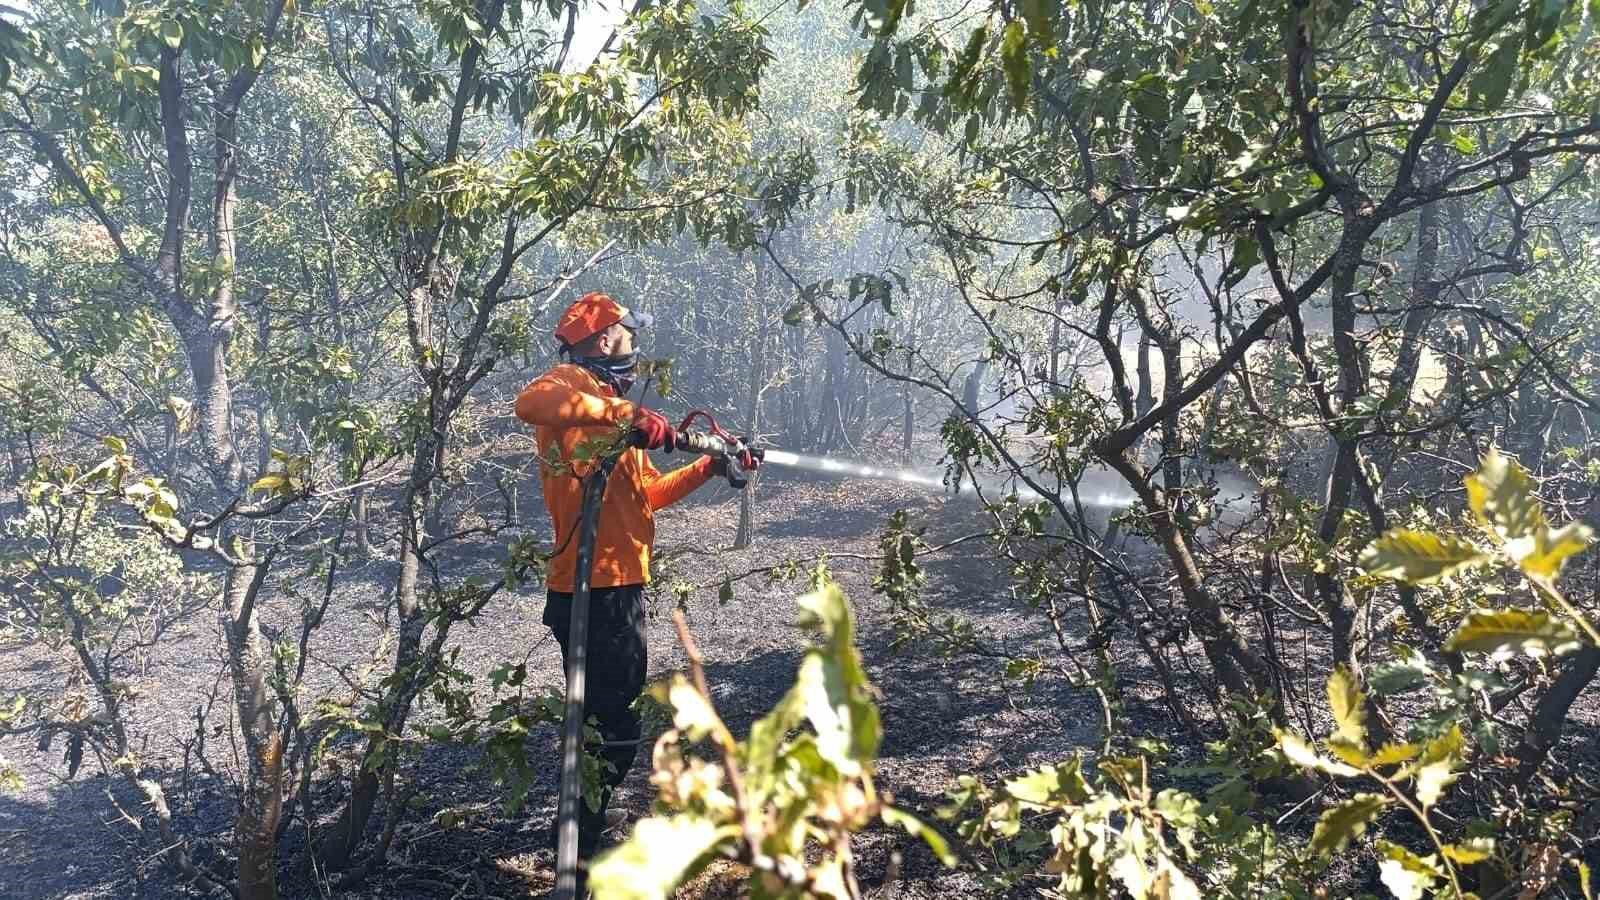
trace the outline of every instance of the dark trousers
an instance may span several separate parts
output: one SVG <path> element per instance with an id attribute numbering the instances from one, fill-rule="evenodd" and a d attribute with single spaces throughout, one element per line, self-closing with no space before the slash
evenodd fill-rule
<path id="1" fill-rule="evenodd" d="M 580 802 L 580 855 L 587 859 L 596 849 L 605 826 L 604 813 L 615 788 L 623 782 L 637 755 L 641 728 L 640 719 L 631 706 L 643 689 L 647 668 L 646 627 L 642 584 L 590 590 L 585 717 L 594 719 L 606 744 L 600 756 L 613 767 L 600 791 L 600 809 L 591 811 L 587 803 Z M 550 628 L 561 647 L 564 674 L 568 658 L 570 614 L 573 597 L 572 593 L 549 591 L 542 621 Z"/>

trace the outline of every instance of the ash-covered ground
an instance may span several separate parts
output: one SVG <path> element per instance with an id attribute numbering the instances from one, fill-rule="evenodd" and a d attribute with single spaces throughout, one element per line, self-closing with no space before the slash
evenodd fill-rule
<path id="1" fill-rule="evenodd" d="M 878 782 L 903 806 L 930 818 L 958 774 L 1005 775 L 1099 745 L 1099 707 L 1092 693 L 1046 677 L 1029 687 L 1003 679 L 1003 662 L 992 658 L 945 658 L 915 649 L 895 653 L 887 603 L 870 590 L 879 535 L 890 512 L 905 507 L 935 545 L 983 528 L 982 511 L 968 498 L 937 496 L 894 483 L 832 480 L 769 470 L 758 489 L 757 541 L 745 551 L 729 552 L 738 516 L 738 499 L 726 486 L 711 486 L 659 517 L 658 568 L 652 598 L 650 675 L 656 679 L 687 665 L 671 627 L 672 582 L 700 584 L 688 599 L 689 621 L 704 654 L 718 707 L 740 733 L 787 690 L 808 636 L 796 627 L 794 597 L 805 585 L 757 576 L 739 582 L 732 603 L 718 602 L 722 576 L 831 553 L 830 568 L 856 605 L 862 654 L 881 697 L 884 731 Z M 506 817 L 476 749 L 429 743 L 404 770 L 417 792 L 410 815 L 399 828 L 389 868 L 344 897 L 542 897 L 551 884 L 551 855 L 542 845 L 556 804 L 556 731 L 545 727 L 529 745 L 539 777 L 524 811 Z M 8 898 L 163 898 L 189 895 L 177 874 L 152 858 L 157 847 L 119 815 L 116 804 L 137 813 L 140 800 L 121 780 L 99 776 L 91 760 L 72 781 L 65 781 L 60 745 L 41 753 L 32 744 L 5 737 L 0 752 L 22 768 L 28 782 L 21 796 L 0 796 L 0 894 Z M 143 693 L 131 716 L 143 757 L 162 774 L 180 831 L 199 846 L 228 840 L 233 799 L 228 783 L 202 774 L 191 754 L 186 779 L 180 739 L 193 738 L 195 713 L 218 688 L 220 641 L 213 607 L 170 636 L 133 685 Z M 923 562 L 930 579 L 925 596 L 934 607 L 968 617 L 992 645 L 1013 652 L 1059 653 L 1045 617 L 1012 601 L 985 541 L 972 541 Z M 392 542 L 343 577 L 327 621 L 312 644 L 305 705 L 321 693 L 346 695 L 338 668 L 365 660 L 380 632 L 384 599 L 395 565 L 380 558 Z M 500 664 L 527 659 L 531 681 L 554 688 L 562 684 L 557 647 L 539 621 L 543 592 L 529 589 L 496 599 L 477 623 L 454 631 L 460 667 L 480 678 Z M 879 830 L 858 838 L 860 871 L 870 897 L 944 897 L 976 894 L 978 877 L 971 868 L 944 871 L 922 845 L 902 833 Z M 68 670 L 61 650 L 13 644 L 0 646 L 0 680 L 8 689 L 58 685 Z M 484 539 L 443 558 L 455 576 L 497 570 L 502 543 Z M 646 747 L 621 794 L 620 803 L 641 816 L 651 804 Z M 738 896 L 733 873 L 717 867 L 686 890 L 684 896 Z M 226 728 L 209 736 L 207 757 L 224 776 L 234 765 Z M 281 885 L 285 897 L 322 896 L 317 878 L 285 871 Z M 280 593 L 263 609 L 264 622 L 287 626 L 299 621 L 293 602 Z M 323 813 L 338 808 L 335 777 L 318 796 Z M 226 716 L 226 693 L 210 712 L 214 723 Z M 297 847 L 304 835 L 289 834 L 284 846 Z M 424 706 L 415 721 L 426 724 L 433 711 Z"/>

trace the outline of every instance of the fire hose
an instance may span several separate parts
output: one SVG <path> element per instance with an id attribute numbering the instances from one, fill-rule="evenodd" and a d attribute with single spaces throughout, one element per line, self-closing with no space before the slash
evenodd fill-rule
<path id="1" fill-rule="evenodd" d="M 623 452 L 643 443 L 636 430 L 614 451 L 602 457 L 597 467 L 582 481 L 584 488 L 577 539 L 576 581 L 570 613 L 560 782 L 557 813 L 556 900 L 578 900 L 578 804 L 582 802 L 581 758 L 585 712 L 589 610 L 593 561 L 600 513 L 607 482 Z M 722 460 L 729 486 L 742 490 L 748 485 L 748 475 L 763 459 L 763 450 L 749 447 L 748 442 L 723 430 L 709 413 L 694 409 L 679 425 L 676 448 Z M 690 430 L 697 418 L 705 420 L 704 430 Z"/>

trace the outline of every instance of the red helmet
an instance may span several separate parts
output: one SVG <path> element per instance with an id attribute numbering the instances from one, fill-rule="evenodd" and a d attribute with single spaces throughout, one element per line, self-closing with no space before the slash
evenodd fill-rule
<path id="1" fill-rule="evenodd" d="M 565 346 L 573 346 L 619 322 L 631 330 L 647 327 L 652 323 L 653 317 L 647 314 L 634 312 L 622 306 L 609 295 L 601 292 L 590 292 L 579 298 L 562 314 L 554 334 Z"/>

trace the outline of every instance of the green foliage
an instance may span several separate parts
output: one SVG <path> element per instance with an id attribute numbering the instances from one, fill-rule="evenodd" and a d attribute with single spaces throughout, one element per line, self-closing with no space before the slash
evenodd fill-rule
<path id="1" fill-rule="evenodd" d="M 1558 655 L 1577 648 L 1582 642 L 1576 629 L 1570 624 L 1542 611 L 1510 609 L 1506 610 L 1480 610 L 1469 613 L 1444 647 L 1454 652 L 1503 653 L 1521 653 L 1531 656 Z"/>
<path id="2" fill-rule="evenodd" d="M 1358 563 L 1370 574 L 1418 585 L 1435 583 L 1459 571 L 1485 562 L 1489 558 L 1472 542 L 1452 537 L 1405 530 L 1397 530 L 1384 534 L 1364 551 Z"/>
<path id="3" fill-rule="evenodd" d="M 591 884 L 595 897 L 622 900 L 662 900 L 673 896 L 677 886 L 702 868 L 721 843 L 730 843 L 741 837 L 738 825 L 718 825 L 715 820 L 694 814 L 682 814 L 670 817 L 652 817 L 640 821 L 629 840 L 609 852 L 597 862 Z M 717 785 L 708 785 L 701 790 L 717 790 Z"/>
<path id="4" fill-rule="evenodd" d="M 1435 811 L 1465 770 L 1472 749 L 1457 706 L 1441 708 L 1434 720 L 1447 724 L 1408 743 L 1369 744 L 1366 719 L 1368 699 L 1354 673 L 1340 665 L 1329 677 L 1327 690 L 1335 731 L 1326 741 L 1327 756 L 1290 731 L 1278 732 L 1278 749 L 1289 762 L 1305 770 L 1380 788 L 1379 792 L 1360 792 L 1325 809 L 1317 825 L 1309 849 L 1326 859 L 1342 851 L 1392 808 L 1404 809 L 1420 827 L 1435 851 L 1423 856 L 1391 840 L 1377 841 L 1380 878 L 1394 896 L 1408 900 L 1429 896 L 1465 897 L 1463 867 L 1485 861 L 1497 852 L 1493 834 L 1471 833 L 1452 843 Z M 1477 471 L 1464 478 L 1470 510 L 1496 550 L 1494 555 L 1463 539 L 1405 530 L 1389 531 L 1362 554 L 1362 565 L 1375 574 L 1419 584 L 1434 583 L 1465 567 L 1497 560 L 1519 571 L 1550 609 L 1479 610 L 1469 614 L 1443 648 L 1450 651 L 1533 656 L 1560 654 L 1582 645 L 1593 626 L 1559 594 L 1553 579 L 1566 558 L 1588 546 L 1588 529 L 1580 524 L 1552 531 L 1527 470 L 1491 449 Z M 1371 684 L 1381 695 L 1406 692 L 1437 678 L 1419 654 L 1372 673 Z"/>
<path id="5" fill-rule="evenodd" d="M 287 498 L 301 495 L 312 489 L 311 472 L 311 461 L 303 456 L 294 456 L 282 450 L 272 449 L 271 458 L 277 467 L 257 479 L 250 487 L 251 492 L 262 492 L 270 496 Z"/>
<path id="6" fill-rule="evenodd" d="M 1372 822 L 1388 805 L 1386 798 L 1375 794 L 1358 794 L 1329 808 L 1318 821 L 1310 845 L 1312 852 L 1327 857 L 1344 850 L 1352 840 L 1362 834 Z"/>
<path id="7" fill-rule="evenodd" d="M 1334 861 L 1373 851 L 1379 879 L 1395 898 L 1468 897 L 1487 872 L 1517 872 L 1518 860 L 1541 855 L 1544 838 L 1502 823 L 1459 819 L 1457 783 L 1474 771 L 1472 759 L 1500 754 L 1499 727 L 1482 714 L 1484 692 L 1505 690 L 1505 680 L 1490 670 L 1463 668 L 1459 673 L 1441 672 L 1420 652 L 1395 647 L 1392 662 L 1369 669 L 1364 683 L 1349 667 L 1336 666 L 1325 683 L 1331 732 L 1319 745 L 1261 718 L 1265 740 L 1229 739 L 1209 764 L 1165 770 L 1152 755 L 1101 757 L 1092 776 L 1081 758 L 1008 778 L 997 791 L 973 776 L 962 776 L 941 815 L 957 822 L 958 835 L 984 854 L 987 880 L 1000 889 L 1043 871 L 1060 879 L 1055 888 L 1068 896 L 1102 896 L 1121 891 L 1133 896 L 1253 896 L 1260 889 L 1307 897 Z M 1467 480 L 1469 509 L 1486 536 L 1486 543 L 1414 529 L 1392 530 L 1368 547 L 1360 559 L 1369 572 L 1418 584 L 1447 584 L 1467 569 L 1501 563 L 1522 575 L 1549 609 L 1482 610 L 1469 614 L 1443 650 L 1538 656 L 1561 654 L 1585 643 L 1583 623 L 1568 617 L 1542 557 L 1523 548 L 1540 546 L 1539 533 L 1560 533 L 1547 523 L 1532 481 L 1516 464 L 1491 454 Z M 1288 771 L 1333 781 L 1335 787 L 1307 836 L 1296 840 L 1257 824 L 1252 813 L 1264 802 L 1254 788 Z M 1392 735 L 1368 718 L 1376 703 L 1421 689 L 1426 713 L 1413 719 L 1407 735 Z M 1169 776 L 1217 778 L 1204 799 L 1159 785 Z M 1394 819 L 1401 814 L 1411 819 L 1420 847 Z M 1493 780 L 1481 766 L 1473 790 Z M 1524 857 L 1517 841 L 1532 841 Z"/>
<path id="8" fill-rule="evenodd" d="M 1327 808 L 1320 817 L 1309 845 L 1312 852 L 1327 859 L 1341 852 L 1393 806 L 1403 808 L 1413 816 L 1438 852 L 1425 858 L 1389 841 L 1379 841 L 1380 874 L 1386 886 L 1399 898 L 1429 896 L 1437 886 L 1448 882 L 1450 891 L 1440 896 L 1464 897 L 1458 858 L 1472 858 L 1474 852 L 1445 843 L 1441 825 L 1430 812 L 1465 768 L 1467 753 L 1465 737 L 1458 724 L 1424 744 L 1387 744 L 1374 750 L 1368 743 L 1359 721 L 1367 699 L 1348 670 L 1338 667 L 1328 681 L 1328 691 L 1338 731 L 1326 743 L 1339 762 L 1320 755 L 1301 739 L 1289 733 L 1279 733 L 1279 748 L 1294 765 L 1340 778 L 1372 781 L 1382 788 L 1382 793 L 1360 792 Z M 1409 782 L 1410 794 L 1403 788 Z"/>
<path id="9" fill-rule="evenodd" d="M 922 607 L 920 593 L 928 578 L 916 561 L 916 555 L 924 528 L 910 528 L 906 510 L 896 510 L 890 517 L 885 533 L 880 537 L 879 546 L 882 562 L 879 572 L 872 584 L 874 592 L 883 594 L 900 620 Z M 905 628 L 898 628 L 897 644 L 908 639 Z"/>
<path id="10" fill-rule="evenodd" d="M 142 763 L 130 738 L 129 710 L 143 699 L 134 677 L 148 662 L 149 634 L 160 634 L 194 613 L 195 599 L 216 590 L 212 577 L 187 572 L 168 540 L 176 527 L 171 493 L 156 478 L 132 482 L 124 443 L 108 437 L 114 456 L 88 469 L 54 458 L 38 459 L 21 492 L 23 500 L 19 514 L 0 523 L 0 619 L 11 636 L 94 664 L 75 677 L 10 696 L 0 712 L 0 731 L 36 734 L 41 753 L 61 738 L 63 769 L 73 778 L 85 759 L 97 760 L 106 771 L 137 771 Z M 12 766 L 0 764 L 0 780 L 15 789 L 19 775 Z M 126 500 L 143 518 L 140 524 L 118 500 Z"/>
<path id="11" fill-rule="evenodd" d="M 8 703 L 0 703 L 0 727 L 9 729 L 20 727 L 22 723 L 22 715 L 26 709 L 27 703 L 26 697 L 21 694 L 15 694 Z M 0 793 L 19 793 L 25 786 L 25 781 L 21 772 L 1 754 L 0 757 Z"/>
<path id="12" fill-rule="evenodd" d="M 1595 9 L 1572 1 L 1501 0 L 1465 7 L 1233 0 L 1135 10 L 1101 0 L 928 5 L 876 0 L 805 11 L 647 3 L 598 60 L 554 59 L 569 8 L 553 2 L 282 6 L 213 0 L 93 4 L 73 0 L 0 15 L 0 370 L 0 440 L 27 481 L 15 540 L 32 552 L 73 549 L 42 567 L 6 558 L 48 642 L 77 614 L 95 641 L 154 609 L 152 587 L 114 595 L 93 553 L 131 570 L 182 543 L 239 563 L 340 556 L 320 513 L 370 489 L 379 534 L 411 526 L 498 530 L 464 483 L 499 465 L 504 362 L 538 360 L 552 304 L 596 276 L 662 315 L 677 364 L 654 372 L 660 393 L 739 412 L 784 444 L 877 452 L 903 383 L 915 427 L 979 354 L 982 419 L 954 416 L 940 430 L 951 477 L 1028 473 L 1051 496 L 996 505 L 992 548 L 1023 607 L 1062 628 L 1062 649 L 1005 657 L 1003 677 L 1033 682 L 1056 674 L 1105 698 L 1107 737 L 1126 750 L 1118 691 L 1143 670 L 1114 653 L 1136 637 L 1152 669 L 1176 664 L 1178 718 L 1211 683 L 1216 660 L 1264 655 L 1272 693 L 1217 698 L 1233 726 L 1202 767 L 1209 792 L 1163 800 L 1155 751 L 1132 786 L 1125 768 L 1016 778 L 984 803 L 1019 808 L 1015 833 L 980 842 L 990 874 L 1020 882 L 1049 861 L 1080 882 L 1143 894 L 1245 895 L 1251 880 L 1299 891 L 1310 829 L 1252 792 L 1292 762 L 1340 783 L 1316 848 L 1373 847 L 1383 880 L 1398 896 L 1423 896 L 1469 860 L 1511 858 L 1480 835 L 1425 849 L 1344 787 L 1441 822 L 1467 755 L 1488 771 L 1522 726 L 1501 701 L 1535 700 L 1597 636 L 1591 617 L 1554 585 L 1592 538 L 1582 523 L 1551 527 L 1542 504 L 1580 502 L 1600 476 L 1592 445 L 1594 249 L 1583 218 L 1592 207 Z M 513 806 L 529 784 L 524 737 L 551 712 L 514 667 L 493 672 L 484 698 L 445 633 L 502 590 L 538 583 L 544 547 L 526 536 L 509 546 L 500 581 L 453 581 L 436 546 L 419 555 L 432 584 L 388 610 L 407 639 L 373 658 L 361 685 L 385 698 L 325 720 L 366 737 L 369 770 L 419 745 L 417 731 L 388 732 L 415 696 L 435 705 L 438 738 L 477 743 Z M 781 774 L 867 789 L 879 738 L 857 659 L 830 642 L 789 701 L 733 755 L 752 782 Z M 1256 334 L 1222 380 L 1125 447 L 1166 467 L 1131 479 L 1162 494 L 1114 523 L 1119 534 L 1150 535 L 1173 513 L 1196 573 L 1122 560 L 1066 511 L 1109 436 Z M 767 853 L 712 790 L 679 819 L 659 818 L 621 867 L 646 895 L 664 893 L 703 857 Z M 922 527 L 897 514 L 883 538 L 875 587 L 890 601 L 900 649 L 992 651 L 966 619 L 929 611 Z M 1406 585 L 1404 617 L 1349 647 L 1366 671 L 1335 669 L 1328 695 L 1333 734 L 1318 746 L 1283 729 L 1304 699 L 1286 670 L 1284 624 L 1321 646 L 1330 611 L 1370 625 L 1395 612 L 1383 579 Z M 217 168 L 228 85 L 260 72 L 239 114 L 238 255 L 218 252 Z M 1494 453 L 1466 485 L 1473 522 L 1452 526 L 1431 460 L 1488 432 L 1503 436 L 1537 473 Z M 1302 352 L 1288 348 L 1295 321 L 1262 270 L 1270 262 L 1315 304 L 1359 301 L 1351 351 L 1313 327 Z M 1463 370 L 1445 396 L 1415 401 L 1384 389 L 1414 318 L 1428 352 Z M 115 721 L 87 695 L 21 714 L 57 726 L 56 751 L 74 768 Z M 1212 462 L 1260 480 L 1259 519 L 1229 532 L 1206 483 Z M 1172 585 L 1195 585 L 1268 629 L 1263 642 L 1228 648 L 1235 621 L 1190 631 L 1214 612 Z M 1327 492 L 1298 467 L 1319 453 L 1323 435 L 1355 442 L 1356 461 Z M 787 858 L 847 868 L 829 814 L 810 817 L 811 857 L 785 832 Z M 308 656 L 287 637 L 270 641 L 266 684 L 305 707 L 292 671 Z M 721 741 L 716 712 L 697 685 L 669 687 L 689 732 Z M 195 176 L 178 245 L 152 276 L 179 168 Z M 1130 352 L 1121 386 L 1091 377 L 1143 342 L 1161 369 L 1140 374 Z M 1446 219 L 1437 271 L 1422 271 L 1421 217 Z M 182 89 L 176 130 L 165 129 L 158 95 L 168 63 Z M 603 440 L 545 465 L 570 472 L 613 448 Z M 1345 262 L 1356 276 L 1332 290 L 1303 280 Z M 1503 816 L 1528 834 L 1542 813 L 1520 799 Z M 213 394 L 196 379 L 208 359 L 232 378 Z M 205 498 L 216 449 L 232 486 Z M 258 607 L 270 634 L 292 634 L 270 600 Z M 1033 825 L 1077 821 L 1112 843 Z M 792 785 L 763 809 L 805 809 Z M 509 497 L 525 473 L 506 466 L 493 477 Z M 686 849 L 667 866 L 647 853 L 658 842 Z M 1272 725 L 1282 732 L 1283 754 L 1260 753 Z M 1084 627 L 1059 599 L 1103 614 Z M 877 820 L 925 833 L 891 806 Z M 202 588 L 161 581 L 174 597 L 201 597 Z M 84 435 L 121 434 L 108 455 Z M 1442 644 L 1428 619 L 1460 624 Z M 239 304 L 208 319 L 225 288 Z M 835 890 L 831 869 L 802 890 Z M 595 253 L 602 276 L 573 269 Z"/>
<path id="13" fill-rule="evenodd" d="M 749 867 L 752 896 L 847 898 L 857 892 L 849 835 L 879 821 L 923 838 L 947 864 L 954 862 L 941 836 L 891 804 L 874 786 L 873 769 L 881 731 L 878 711 L 854 644 L 854 616 L 839 587 L 828 582 L 800 599 L 801 625 L 817 634 L 821 642 L 807 650 L 792 687 L 772 711 L 752 725 L 748 738 L 741 742 L 728 731 L 707 692 L 699 658 L 680 613 L 679 630 L 691 658 L 692 678 L 679 674 L 658 689 L 659 698 L 672 707 L 673 726 L 656 741 L 652 781 L 658 791 L 655 814 L 639 822 L 629 839 L 595 861 L 590 884 L 598 898 L 665 898 L 714 858 L 733 859 Z M 684 745 L 709 740 L 720 756 L 716 762 L 683 753 Z"/>
<path id="14" fill-rule="evenodd" d="M 995 864 L 985 878 L 994 889 L 1010 887 L 1040 868 L 1054 880 L 1054 889 L 1065 896 L 1101 897 L 1123 895 L 1144 898 L 1248 897 L 1267 884 L 1291 897 L 1310 896 L 1299 880 L 1303 867 L 1292 847 L 1279 846 L 1271 828 L 1252 821 L 1247 809 L 1252 801 L 1226 790 L 1201 801 L 1183 790 L 1154 788 L 1161 771 L 1148 754 L 1101 757 L 1089 773 L 1081 757 L 1009 778 L 995 791 L 974 777 L 963 776 L 939 816 L 956 821 L 958 833 L 974 847 L 984 849 Z"/>
<path id="15" fill-rule="evenodd" d="M 561 725 L 566 707 L 563 694 L 555 689 L 531 694 L 526 684 L 526 663 L 500 665 L 488 673 L 490 697 L 478 698 L 472 690 L 478 679 L 456 666 L 456 653 L 430 686 L 430 698 L 440 711 L 441 721 L 420 729 L 428 740 L 481 748 L 484 755 L 483 771 L 500 791 L 503 813 L 511 817 L 521 812 L 537 779 L 537 771 L 530 761 L 537 758 L 529 742 L 540 725 Z M 599 754 L 603 738 L 592 718 L 584 728 L 584 751 L 580 759 L 584 799 L 593 808 L 598 808 L 601 787 L 611 766 Z M 485 712 L 479 699 L 489 700 Z"/>
<path id="16" fill-rule="evenodd" d="M 66 426 L 59 404 L 55 402 L 49 386 L 32 377 L 25 377 L 14 385 L 5 385 L 0 392 L 0 416 L 7 424 L 7 429 L 26 434 L 37 433 L 44 435 L 56 434 Z"/>
<path id="17" fill-rule="evenodd" d="M 1548 609 L 1477 610 L 1469 614 L 1445 646 L 1448 650 L 1493 653 L 1560 654 L 1584 644 L 1600 647 L 1600 631 L 1556 589 L 1555 580 L 1567 559 L 1589 547 L 1593 530 L 1579 521 L 1554 529 L 1548 522 L 1530 474 L 1519 463 L 1491 448 L 1476 471 L 1463 478 L 1470 510 L 1501 560 L 1518 570 Z M 1361 563 L 1371 574 L 1419 585 L 1431 583 L 1463 569 L 1490 560 L 1490 555 L 1466 540 L 1427 533 L 1393 529 L 1362 552 Z"/>

